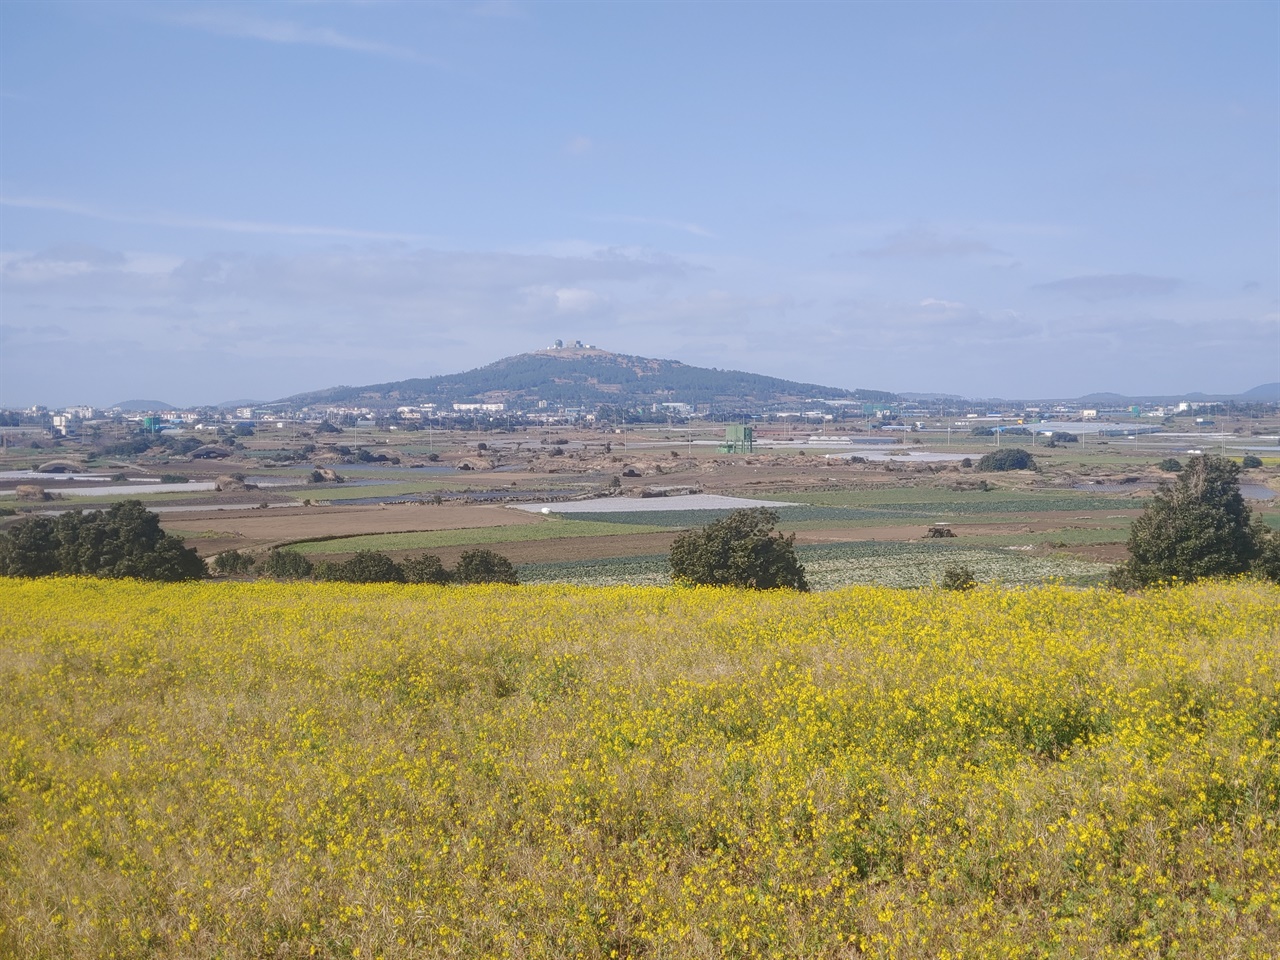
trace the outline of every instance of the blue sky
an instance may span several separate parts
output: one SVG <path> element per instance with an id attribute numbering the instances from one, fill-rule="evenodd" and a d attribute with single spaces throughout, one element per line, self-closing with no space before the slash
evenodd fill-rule
<path id="1" fill-rule="evenodd" d="M 0 405 L 106 403 L 141 397 L 193 404 L 446 373 L 575 337 L 612 350 L 850 387 L 1011 397 L 1239 391 L 1280 378 L 1280 5 L 1272 3 L 114 3 L 8 2 L 0 4 Z"/>

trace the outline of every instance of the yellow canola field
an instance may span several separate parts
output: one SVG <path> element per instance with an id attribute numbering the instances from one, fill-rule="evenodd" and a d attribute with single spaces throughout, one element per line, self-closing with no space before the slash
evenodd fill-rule
<path id="1" fill-rule="evenodd" d="M 818 595 L 645 588 L 451 588 L 270 583 L 165 585 L 79 580 L 0 581 L 0 956 L 28 958 L 552 957 L 1170 957 L 1280 956 L 1280 588 L 1245 582 L 1154 591 L 1141 597 L 1052 587 L 960 593 L 862 588 Z"/>

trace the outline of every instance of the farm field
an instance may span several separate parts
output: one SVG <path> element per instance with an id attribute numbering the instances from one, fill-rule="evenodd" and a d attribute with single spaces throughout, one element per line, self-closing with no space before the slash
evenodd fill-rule
<path id="1" fill-rule="evenodd" d="M 637 509 L 628 509 L 627 497 L 574 502 L 574 511 L 542 515 L 537 503 L 526 509 L 479 503 L 332 505 L 265 510 L 186 512 L 163 515 L 164 528 L 185 538 L 206 557 L 226 549 L 260 550 L 285 543 L 315 558 L 347 557 L 362 549 L 380 550 L 401 558 L 428 549 L 451 563 L 467 547 L 484 546 L 498 549 L 539 579 L 549 575 L 555 582 L 579 569 L 573 563 L 615 560 L 609 572 L 592 565 L 605 582 L 654 583 L 653 555 L 665 553 L 674 534 L 724 516 L 727 509 L 684 509 L 681 497 L 633 500 Z M 1040 578 L 1059 576 L 1077 582 L 1096 582 L 1097 563 L 1122 558 L 1129 525 L 1145 501 L 1127 494 L 1101 494 L 1083 491 L 1030 491 L 997 488 L 984 492 L 919 486 L 907 488 L 859 488 L 794 494 L 794 505 L 778 505 L 781 529 L 806 547 L 842 547 L 857 554 L 860 544 L 896 542 L 904 558 L 923 555 L 911 552 L 932 522 L 947 522 L 958 536 L 947 544 L 989 552 L 989 548 L 1030 548 L 1038 559 L 1031 565 L 1007 556 L 996 564 L 1005 583 L 1025 583 L 1028 571 L 1038 569 Z M 844 560 L 824 565 L 823 588 L 875 581 Z M 938 571 L 928 564 L 909 580 L 914 586 L 937 581 Z M 1095 564 L 1083 581 L 1079 562 Z M 982 567 L 995 562 L 984 554 Z"/>
<path id="2" fill-rule="evenodd" d="M 601 957 L 1273 957 L 1280 927 L 1280 588 L 1242 581 L 1125 595 L 1112 591 L 1045 587 L 948 592 L 857 588 L 807 595 L 702 589 L 543 587 L 467 588 L 205 583 L 171 586 L 66 579 L 0 582 L 0 955 L 20 957 Z"/>
<path id="3" fill-rule="evenodd" d="M 838 590 L 852 585 L 921 588 L 939 584 L 948 565 L 966 565 L 980 582 L 995 582 L 1007 586 L 1030 585 L 1051 581 L 1080 586 L 1102 584 L 1112 565 L 1059 551 L 1038 550 L 1034 545 L 990 546 L 987 542 L 996 538 L 910 542 L 858 540 L 834 543 L 802 543 L 798 537 L 796 550 L 813 591 Z M 671 582 L 667 553 L 574 560 L 542 562 L 522 562 L 518 569 L 522 583 L 594 585 L 598 586 L 668 586 Z"/>
<path id="4" fill-rule="evenodd" d="M 931 550 L 918 550 L 930 524 L 945 523 L 972 560 L 1007 585 L 1058 577 L 1072 583 L 1097 582 L 1101 565 L 1124 560 L 1129 526 L 1149 500 L 1154 482 L 1172 477 L 1156 463 L 1190 438 L 1171 435 L 1153 446 L 1085 437 L 1081 442 L 1034 449 L 1041 473 L 991 474 L 918 455 L 995 450 L 996 438 L 916 434 L 876 449 L 898 454 L 899 463 L 855 463 L 825 456 L 829 445 L 805 450 L 809 427 L 768 429 L 775 434 L 757 454 L 725 456 L 713 447 L 721 427 L 704 423 L 689 430 L 658 426 L 625 433 L 587 429 L 404 433 L 362 427 L 325 437 L 261 430 L 216 462 L 190 461 L 164 453 L 136 458 L 136 462 L 92 461 L 76 444 L 0 451 L 4 465 L 27 471 L 62 458 L 102 477 L 183 476 L 200 483 L 240 476 L 258 488 L 155 493 L 158 484 L 133 483 L 128 493 L 159 513 L 166 530 L 186 539 L 204 558 L 232 548 L 260 556 L 273 547 L 292 544 L 315 559 L 346 559 L 359 550 L 382 550 L 399 560 L 429 550 L 451 564 L 468 548 L 496 548 L 538 581 L 590 571 L 589 582 L 663 582 L 653 558 L 667 551 L 675 534 L 725 516 L 724 509 L 692 510 L 661 493 L 677 489 L 777 503 L 781 529 L 813 554 L 824 590 L 867 581 L 919 586 L 938 579 Z M 0 521 L 5 529 L 30 512 L 100 508 L 120 500 L 120 495 L 58 498 L 72 478 L 42 479 L 28 474 L 0 483 L 0 505 L 18 514 Z M 1253 490 L 1280 489 L 1274 457 L 1246 477 Z M 1227 428 L 1241 450 L 1260 424 L 1243 419 Z M 54 499 L 37 502 L 17 497 L 17 485 L 36 482 Z M 1265 522 L 1280 526 L 1280 505 L 1274 500 L 1253 502 Z M 338 472 L 347 482 L 305 482 L 318 467 Z M 865 424 L 832 425 L 834 434 L 864 432 Z M 878 579 L 871 555 L 886 562 Z M 545 506 L 558 512 L 556 521 L 540 515 Z M 907 566 L 911 559 L 924 559 L 913 575 Z"/>
<path id="5" fill-rule="evenodd" d="M 340 507 L 302 506 L 270 510 L 187 512 L 163 515 L 162 524 L 168 532 L 191 539 L 191 544 L 203 555 L 211 555 L 225 549 L 259 549 L 280 544 L 327 537 L 340 542 L 347 538 L 426 531 L 483 530 L 497 528 L 513 531 L 547 522 L 543 517 L 509 510 L 494 505 L 445 503 L 438 505 L 365 505 Z"/>
<path id="6" fill-rule="evenodd" d="M 533 541 L 553 541 L 586 537 L 600 537 L 641 534 L 666 531 L 664 527 L 635 524 L 624 525 L 587 522 L 566 523 L 544 520 L 532 524 L 506 525 L 483 528 L 466 528 L 436 531 L 369 535 L 298 543 L 292 548 L 303 554 L 328 555 L 338 548 L 347 553 L 362 550 L 376 550 L 391 553 L 400 553 L 451 546 L 465 546 L 487 544 L 509 544 Z"/>

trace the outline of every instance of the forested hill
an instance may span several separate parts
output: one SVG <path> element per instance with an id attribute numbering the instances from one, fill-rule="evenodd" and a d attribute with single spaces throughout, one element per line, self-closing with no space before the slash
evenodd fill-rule
<path id="1" fill-rule="evenodd" d="M 295 406 L 321 404 L 393 405 L 476 401 L 518 403 L 539 401 L 574 406 L 676 402 L 694 404 L 773 403 L 817 398 L 880 401 L 895 399 L 892 393 L 872 390 L 848 390 L 749 373 L 696 367 L 673 361 L 616 354 L 594 349 L 559 349 L 518 355 L 463 373 L 354 387 L 342 386 L 289 397 L 282 401 Z"/>

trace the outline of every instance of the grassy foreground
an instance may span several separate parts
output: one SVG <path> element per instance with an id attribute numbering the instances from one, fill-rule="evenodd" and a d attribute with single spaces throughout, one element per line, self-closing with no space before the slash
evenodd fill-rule
<path id="1" fill-rule="evenodd" d="M 811 596 L 666 589 L 360 587 L 325 584 L 152 584 L 62 580 L 0 583 L 0 956 L 27 957 L 999 957 L 1275 957 L 1280 930 L 1280 588 L 1245 583 L 1166 590 L 1139 597 L 1052 587 L 955 593 L 862 588 Z"/>

